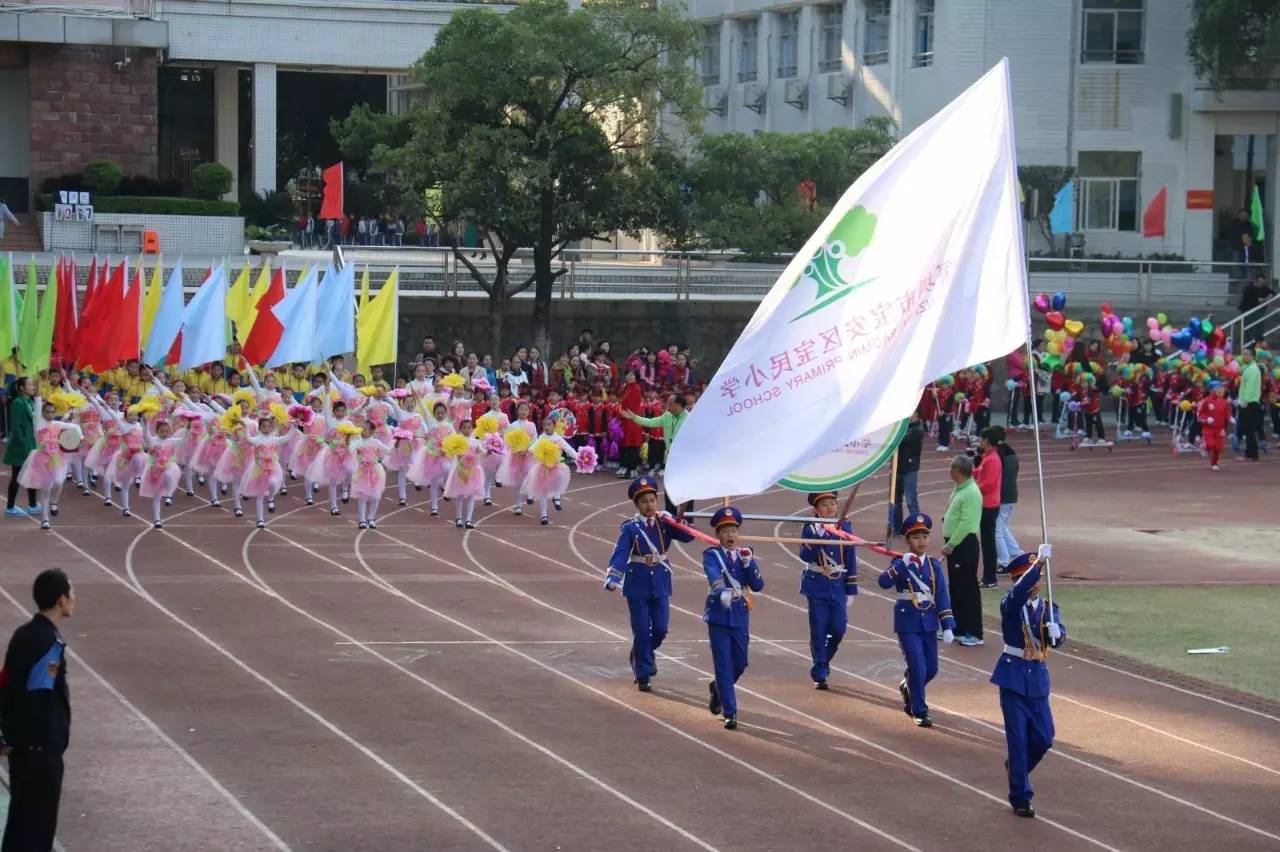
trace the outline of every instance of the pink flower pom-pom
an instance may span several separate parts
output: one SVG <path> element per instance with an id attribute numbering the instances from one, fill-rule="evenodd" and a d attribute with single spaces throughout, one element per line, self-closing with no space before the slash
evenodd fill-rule
<path id="1" fill-rule="evenodd" d="M 598 463 L 597 455 L 594 449 L 590 446 L 584 446 L 578 451 L 578 455 L 575 463 L 576 471 L 581 474 L 588 474 L 592 473 L 596 470 Z"/>
<path id="2" fill-rule="evenodd" d="M 472 382 L 473 389 L 487 395 L 493 391 L 493 386 L 484 378 L 475 378 Z"/>
<path id="3" fill-rule="evenodd" d="M 289 407 L 287 411 L 289 418 L 296 420 L 303 424 L 309 423 L 313 415 L 312 409 L 308 406 L 295 404 Z"/>
<path id="4" fill-rule="evenodd" d="M 389 392 L 387 396 L 398 400 L 408 398 L 411 394 L 409 390 L 402 388 L 398 388 Z"/>
<path id="5" fill-rule="evenodd" d="M 412 432 L 406 429 L 400 428 L 396 428 L 392 430 L 392 437 L 396 440 L 412 440 L 414 436 Z"/>
<path id="6" fill-rule="evenodd" d="M 503 436 L 494 433 L 489 435 L 484 439 L 483 448 L 486 453 L 493 455 L 505 455 L 507 451 L 507 446 Z"/>
<path id="7" fill-rule="evenodd" d="M 194 421 L 202 419 L 202 415 L 198 412 L 187 410 L 178 411 L 178 417 L 188 421 Z"/>

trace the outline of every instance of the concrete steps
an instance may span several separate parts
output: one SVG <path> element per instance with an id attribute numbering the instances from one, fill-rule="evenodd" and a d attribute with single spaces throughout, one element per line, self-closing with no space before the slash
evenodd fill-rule
<path id="1" fill-rule="evenodd" d="M 42 236 L 39 223 L 38 214 L 15 214 L 21 224 L 16 226 L 6 221 L 5 235 L 0 241 L 0 251 L 7 252 L 41 252 L 43 248 Z"/>

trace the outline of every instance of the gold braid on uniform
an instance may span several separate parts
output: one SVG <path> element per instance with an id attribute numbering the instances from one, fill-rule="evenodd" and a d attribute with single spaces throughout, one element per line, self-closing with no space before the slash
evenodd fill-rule
<path id="1" fill-rule="evenodd" d="M 1049 654 L 1049 646 L 1046 627 L 1042 618 L 1038 629 L 1041 635 L 1040 650 L 1037 651 L 1031 639 L 1031 630 L 1025 622 L 1021 624 L 1024 640 L 1023 660 L 1032 660 L 1047 661 Z"/>
<path id="2" fill-rule="evenodd" d="M 907 582 L 908 590 L 911 602 L 916 609 L 921 612 L 927 611 L 929 605 L 921 606 L 918 600 L 914 586 L 909 573 L 910 565 L 904 560 L 903 564 L 908 570 Z M 936 602 L 936 595 L 937 589 L 936 576 L 934 572 L 930 569 L 930 581 L 929 581 L 931 600 L 929 604 Z M 925 560 L 929 559 L 926 555 Z"/>

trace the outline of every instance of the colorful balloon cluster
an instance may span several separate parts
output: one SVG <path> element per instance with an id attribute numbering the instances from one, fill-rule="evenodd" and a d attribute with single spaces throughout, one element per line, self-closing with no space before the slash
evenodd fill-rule
<path id="1" fill-rule="evenodd" d="M 1063 312 L 1066 305 L 1066 294 L 1059 290 L 1051 298 L 1044 293 L 1038 293 L 1033 301 L 1033 308 L 1044 316 L 1049 329 L 1045 335 L 1048 353 L 1042 360 L 1042 366 L 1048 369 L 1057 369 L 1063 366 L 1066 357 L 1070 354 L 1085 326 L 1083 322 L 1066 318 Z"/>
<path id="2" fill-rule="evenodd" d="M 1137 350 L 1138 346 L 1137 342 L 1133 337 L 1134 320 L 1130 317 L 1119 317 L 1114 314 L 1110 303 L 1104 302 L 1100 305 L 1101 316 L 1100 321 L 1100 328 L 1107 344 L 1113 356 L 1120 357 Z"/>

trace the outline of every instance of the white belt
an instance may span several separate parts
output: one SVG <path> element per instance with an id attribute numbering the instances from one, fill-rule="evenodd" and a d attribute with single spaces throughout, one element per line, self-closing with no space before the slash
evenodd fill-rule
<path id="1" fill-rule="evenodd" d="M 914 596 L 914 602 L 932 603 L 931 593 L 926 592 L 917 592 Z M 900 600 L 913 601 L 913 596 L 910 591 L 901 591 L 897 594 Z"/>
<path id="2" fill-rule="evenodd" d="M 1025 649 L 1023 648 L 1018 648 L 1004 643 L 1003 648 L 1003 653 L 1020 659 L 1024 657 Z"/>

